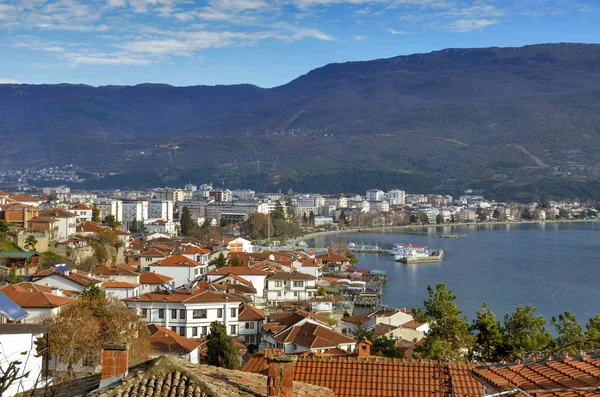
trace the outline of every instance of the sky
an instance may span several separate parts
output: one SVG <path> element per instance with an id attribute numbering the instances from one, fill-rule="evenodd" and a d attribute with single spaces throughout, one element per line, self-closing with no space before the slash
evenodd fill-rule
<path id="1" fill-rule="evenodd" d="M 0 0 L 0 83 L 79 83 L 93 85 L 131 85 L 148 82 L 181 86 L 249 83 L 266 88 L 281 85 L 328 63 L 376 59 L 452 48 L 511 46 L 555 42 L 600 42 L 600 0 L 117 0 Z"/>

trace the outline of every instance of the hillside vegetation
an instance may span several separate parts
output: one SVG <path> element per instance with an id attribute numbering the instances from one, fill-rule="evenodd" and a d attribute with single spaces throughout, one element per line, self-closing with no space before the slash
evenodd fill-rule
<path id="1" fill-rule="evenodd" d="M 0 168 L 10 168 L 74 164 L 87 169 L 123 173 L 86 187 L 135 187 L 174 183 L 213 181 L 235 187 L 250 187 L 263 190 L 360 191 L 374 187 L 399 187 L 414 191 L 437 190 L 454 193 L 470 187 L 503 198 L 528 198 L 537 194 L 546 198 L 571 197 L 590 198 L 600 194 L 600 185 L 596 177 L 600 171 L 600 44 L 547 44 L 514 48 L 455 49 L 370 61 L 326 65 L 279 87 L 264 89 L 250 85 L 177 87 L 153 84 L 95 87 L 79 85 L 0 85 L 0 131 L 5 141 Z"/>

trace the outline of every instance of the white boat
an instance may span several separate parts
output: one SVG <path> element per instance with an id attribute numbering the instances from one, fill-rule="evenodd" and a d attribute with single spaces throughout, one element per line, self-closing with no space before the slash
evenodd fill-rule
<path id="1" fill-rule="evenodd" d="M 428 249 L 427 246 L 423 245 L 401 244 L 394 244 L 393 248 L 387 252 L 391 253 L 389 254 L 395 256 L 399 254 L 403 255 L 408 251 L 406 250 L 415 249 Z"/>

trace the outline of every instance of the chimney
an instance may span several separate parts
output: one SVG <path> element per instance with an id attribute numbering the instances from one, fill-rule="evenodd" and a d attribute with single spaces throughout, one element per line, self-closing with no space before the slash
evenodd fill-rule
<path id="1" fill-rule="evenodd" d="M 128 354 L 129 344 L 124 342 L 107 342 L 103 344 L 102 357 L 102 374 L 99 389 L 101 389 L 119 382 L 128 375 L 129 362 L 128 361 Z"/>
<path id="2" fill-rule="evenodd" d="M 359 358 L 370 357 L 371 355 L 370 351 L 371 351 L 372 342 L 366 339 L 363 339 L 357 343 L 358 355 Z"/>
<path id="3" fill-rule="evenodd" d="M 297 356 L 285 355 L 270 355 L 268 358 L 269 370 L 268 368 L 267 389 L 267 396 L 289 397 L 293 397 L 293 382 L 294 364 L 297 359 Z"/>
<path id="4" fill-rule="evenodd" d="M 52 287 L 51 289 L 51 293 L 52 295 L 61 296 L 63 295 L 60 289 L 56 287 Z"/>

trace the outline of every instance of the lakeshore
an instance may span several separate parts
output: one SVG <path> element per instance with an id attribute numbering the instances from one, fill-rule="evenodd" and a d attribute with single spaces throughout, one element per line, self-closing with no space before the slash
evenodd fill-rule
<path id="1" fill-rule="evenodd" d="M 339 234 L 362 233 L 385 233 L 396 232 L 400 234 L 407 234 L 436 237 L 434 233 L 429 233 L 430 230 L 453 228 L 463 228 L 475 230 L 482 226 L 522 225 L 534 225 L 572 223 L 600 222 L 600 219 L 574 219 L 572 220 L 557 220 L 535 221 L 511 221 L 489 222 L 467 223 L 442 224 L 420 225 L 382 226 L 384 227 L 358 227 L 312 233 L 303 236 L 288 240 L 289 243 L 295 244 L 300 241 L 310 240 L 321 237 Z M 404 231 L 421 231 L 421 233 L 401 233 Z"/>

